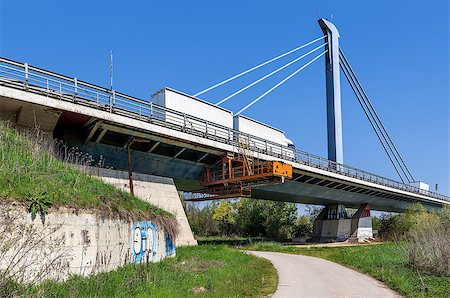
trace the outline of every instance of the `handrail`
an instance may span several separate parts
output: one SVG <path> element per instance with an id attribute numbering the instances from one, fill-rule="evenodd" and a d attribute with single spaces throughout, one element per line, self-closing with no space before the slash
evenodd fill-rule
<path id="1" fill-rule="evenodd" d="M 163 126 L 167 126 L 188 133 L 198 135 L 224 143 L 236 146 L 243 141 L 248 142 L 251 151 L 268 155 L 295 162 L 369 182 L 375 183 L 418 194 L 447 201 L 450 201 L 450 197 L 434 192 L 428 191 L 350 166 L 342 164 L 296 149 L 291 148 L 259 137 L 237 131 L 231 128 L 155 104 L 145 100 L 72 78 L 22 63 L 0 57 L 0 84 L 25 89 L 32 92 L 43 93 L 49 97 L 72 102 L 77 98 L 77 104 L 81 100 L 93 108 L 105 110 L 113 113 Z"/>

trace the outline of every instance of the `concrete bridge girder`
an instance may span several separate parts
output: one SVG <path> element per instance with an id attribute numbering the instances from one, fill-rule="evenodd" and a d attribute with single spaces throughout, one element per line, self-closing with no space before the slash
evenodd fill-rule
<path id="1" fill-rule="evenodd" d="M 291 202 L 307 204 L 323 205 L 332 204 L 345 204 L 346 207 L 357 208 L 362 204 L 368 203 L 373 210 L 396 212 L 402 212 L 416 202 L 414 201 L 405 199 L 401 200 L 397 199 L 395 200 L 382 197 L 378 195 L 364 194 L 356 192 L 347 191 L 319 186 L 300 182 L 285 181 L 284 184 L 260 186 L 252 188 L 252 197 L 260 199 L 286 201 Z M 440 210 L 440 205 L 425 205 L 428 210 Z M 354 187 L 357 189 L 363 189 L 359 187 Z"/>

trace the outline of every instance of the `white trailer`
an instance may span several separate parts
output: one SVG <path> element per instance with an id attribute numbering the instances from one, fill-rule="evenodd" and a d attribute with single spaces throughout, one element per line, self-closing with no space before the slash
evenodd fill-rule
<path id="1" fill-rule="evenodd" d="M 429 191 L 429 185 L 423 182 L 419 181 L 414 181 L 410 183 L 411 186 L 416 187 L 420 189 L 425 191 Z"/>
<path id="2" fill-rule="evenodd" d="M 231 139 L 233 135 L 229 132 L 233 127 L 233 117 L 232 112 L 192 96 L 167 87 L 152 95 L 152 102 L 158 106 L 154 107 L 155 114 L 152 117 L 202 133 L 206 133 L 214 135 L 221 138 Z"/>
<path id="3" fill-rule="evenodd" d="M 235 115 L 233 121 L 233 129 L 239 131 L 239 136 L 235 136 L 235 139 L 242 143 L 247 143 L 251 146 L 255 146 L 260 149 L 270 152 L 278 153 L 293 158 L 295 155 L 294 143 L 286 137 L 284 131 L 270 126 L 266 124 L 242 115 Z M 252 139 L 251 136 L 258 137 Z"/>

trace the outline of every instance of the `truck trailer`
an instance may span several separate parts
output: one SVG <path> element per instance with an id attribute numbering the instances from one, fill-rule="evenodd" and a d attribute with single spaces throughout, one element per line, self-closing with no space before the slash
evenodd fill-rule
<path id="1" fill-rule="evenodd" d="M 226 109 L 215 105 L 179 91 L 166 87 L 152 95 L 152 103 L 154 103 L 151 116 L 154 118 L 176 126 L 182 129 L 187 129 L 196 134 L 202 135 L 203 134 L 213 135 L 218 138 L 238 141 L 238 145 L 256 147 L 259 151 L 280 154 L 280 157 L 284 157 L 295 158 L 295 150 L 294 143 L 286 137 L 284 131 L 242 115 L 237 115 L 233 117 L 233 113 Z"/>
<path id="2" fill-rule="evenodd" d="M 295 147 L 293 142 L 285 136 L 284 131 L 273 127 L 266 124 L 242 115 L 237 115 L 233 117 L 233 127 L 235 131 L 239 131 L 238 136 L 234 138 L 242 143 L 247 143 L 265 151 L 279 153 L 282 155 L 286 155 L 292 158 L 295 156 Z M 249 135 L 256 137 L 256 140 L 250 141 Z"/>
<path id="3" fill-rule="evenodd" d="M 233 128 L 233 116 L 232 112 L 228 110 L 179 91 L 166 87 L 152 95 L 152 101 L 158 106 L 154 108 L 156 112 L 155 118 L 171 123 L 182 126 L 197 132 L 212 134 L 218 137 L 228 139 L 232 139 L 232 135 L 230 132 Z"/>

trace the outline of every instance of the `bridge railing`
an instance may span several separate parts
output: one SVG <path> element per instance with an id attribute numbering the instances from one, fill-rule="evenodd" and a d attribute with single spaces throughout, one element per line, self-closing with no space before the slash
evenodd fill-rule
<path id="1" fill-rule="evenodd" d="M 177 111 L 153 104 L 152 102 L 134 97 L 72 78 L 4 58 L 0 58 L 0 84 L 40 94 L 57 99 L 76 103 L 116 114 L 162 126 L 239 147 L 241 142 L 245 142 L 247 149 L 259 153 L 269 155 L 274 157 L 299 163 L 326 171 L 333 172 L 350 177 L 386 186 L 443 200 L 450 201 L 449 197 L 434 192 L 428 191 L 346 165 L 337 163 L 324 158 L 279 144 L 214 123 Z"/>

